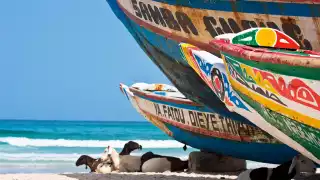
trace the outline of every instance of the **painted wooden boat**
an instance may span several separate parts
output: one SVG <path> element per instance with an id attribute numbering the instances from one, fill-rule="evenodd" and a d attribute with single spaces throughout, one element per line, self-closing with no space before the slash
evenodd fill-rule
<path id="1" fill-rule="evenodd" d="M 299 44 L 307 49 L 319 49 L 319 38 L 317 38 L 319 33 L 319 2 L 310 0 L 298 1 L 288 1 L 284 0 L 280 1 L 259 0 L 255 1 L 248 0 L 240 1 L 224 1 L 190 0 L 186 1 L 168 0 L 106 0 L 115 14 L 128 30 L 140 46 L 150 58 L 182 93 L 191 100 L 205 105 L 211 109 L 218 110 L 235 120 L 248 121 L 234 113 L 230 113 L 206 85 L 201 80 L 180 55 L 179 44 L 181 41 L 197 45 L 203 49 L 215 50 L 207 43 L 217 35 L 226 33 L 239 32 L 250 27 L 261 26 L 266 26 L 280 29 L 284 31 L 295 39 L 298 39 Z M 172 23 L 179 26 L 180 30 L 174 30 Z M 199 35 L 193 35 L 192 29 Z M 298 7 L 301 11 L 295 11 Z M 220 54 L 217 50 L 216 55 Z"/>
<path id="2" fill-rule="evenodd" d="M 214 152 L 239 158 L 262 162 L 279 164 L 288 160 L 298 153 L 293 149 L 282 143 L 257 127 L 227 118 L 213 111 L 206 107 L 193 102 L 188 99 L 174 87 L 162 84 L 152 84 L 138 83 L 129 87 L 120 83 L 120 88 L 124 95 L 128 98 L 135 109 L 149 121 L 170 136 L 180 142 L 202 150 Z"/>
<path id="3" fill-rule="evenodd" d="M 266 28 L 254 28 L 235 34 L 229 34 L 218 36 L 212 41 L 212 45 L 220 51 L 222 55 L 222 59 L 188 44 L 181 44 L 182 52 L 186 60 L 213 91 L 226 105 L 232 111 L 238 112 L 264 130 L 268 132 L 275 137 L 305 155 L 319 164 L 320 152 L 320 114 L 319 109 L 320 99 L 319 92 L 320 53 L 304 50 L 298 50 L 299 44 L 282 32 L 274 29 Z"/>
<path id="4" fill-rule="evenodd" d="M 281 1 L 258 0 L 254 1 L 249 0 L 239 1 L 218 1 L 192 0 L 186 1 L 164 0 L 142 0 L 138 1 L 130 0 L 107 0 L 112 10 L 128 30 L 140 46 L 150 58 L 162 71 L 170 80 L 187 98 L 204 105 L 235 120 L 247 122 L 248 120 L 237 114 L 229 111 L 212 91 L 190 67 L 180 55 L 179 42 L 186 42 L 199 46 L 200 48 L 220 56 L 220 52 L 208 44 L 215 36 L 227 33 L 234 33 L 257 26 L 263 27 L 265 26 L 280 29 L 297 41 L 302 49 L 307 49 L 320 50 L 319 35 L 319 20 L 320 8 L 319 1 L 314 0 L 294 1 L 281 0 Z M 152 15 L 149 8 L 153 10 Z M 154 19 L 158 15 L 158 19 Z M 179 26 L 180 30 L 176 27 Z"/>

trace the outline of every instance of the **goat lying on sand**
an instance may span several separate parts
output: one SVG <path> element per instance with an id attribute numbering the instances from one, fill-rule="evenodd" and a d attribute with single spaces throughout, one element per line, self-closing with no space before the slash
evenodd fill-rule
<path id="1" fill-rule="evenodd" d="M 112 161 L 112 171 L 123 172 L 162 172 L 169 171 L 173 172 L 178 171 L 183 171 L 183 170 L 188 168 L 188 161 L 183 161 L 178 158 L 167 156 L 163 156 L 155 154 L 151 153 L 153 152 L 148 152 L 141 156 L 121 155 L 117 153 L 115 149 L 109 146 L 105 149 L 104 153 L 101 158 L 103 161 L 108 162 Z"/>
<path id="2" fill-rule="evenodd" d="M 76 162 L 76 166 L 85 165 L 86 165 L 86 169 L 88 165 L 91 171 L 91 172 L 106 173 L 111 171 L 111 166 L 113 162 L 109 160 L 110 161 L 103 161 L 101 158 L 97 159 L 91 157 L 87 155 L 83 155 L 79 157 L 79 158 Z M 133 151 L 137 149 L 142 149 L 142 146 L 137 143 L 133 141 L 129 141 L 129 142 L 125 144 L 120 154 L 121 155 L 128 155 Z"/>

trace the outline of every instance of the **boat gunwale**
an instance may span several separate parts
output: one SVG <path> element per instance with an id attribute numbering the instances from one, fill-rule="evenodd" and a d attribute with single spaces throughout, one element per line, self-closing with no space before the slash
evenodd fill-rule
<path id="1" fill-rule="evenodd" d="M 181 104 L 184 104 L 194 106 L 202 107 L 203 106 L 199 104 L 192 101 L 188 99 L 184 99 L 176 97 L 171 96 L 167 96 L 167 97 L 162 95 L 158 95 L 147 91 L 138 89 L 133 87 L 129 87 L 129 90 L 134 94 L 140 95 L 149 98 L 157 100 L 165 101 L 170 102 Z M 165 91 L 164 91 L 162 92 L 167 92 Z"/>
<path id="2" fill-rule="evenodd" d="M 265 48 L 261 48 L 251 47 L 246 45 L 232 44 L 223 40 L 219 39 L 217 40 L 213 40 L 209 43 L 213 46 L 212 47 L 219 51 L 227 53 L 235 57 L 241 58 L 245 60 L 258 62 L 271 63 L 275 65 L 279 65 L 283 64 L 291 66 L 298 66 L 306 68 L 320 68 L 320 57 L 306 56 L 300 56 L 296 54 L 288 54 L 280 52 L 269 51 L 269 50 Z M 306 50 L 302 52 L 312 55 L 320 55 L 320 53 Z"/>

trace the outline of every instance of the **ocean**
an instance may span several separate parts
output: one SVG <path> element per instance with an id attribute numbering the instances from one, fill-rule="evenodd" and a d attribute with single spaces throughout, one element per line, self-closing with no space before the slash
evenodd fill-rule
<path id="1" fill-rule="evenodd" d="M 131 155 L 141 155 L 148 151 L 163 155 L 168 155 L 178 157 L 185 160 L 190 152 L 199 150 L 189 147 L 186 152 L 182 149 L 184 145 L 171 138 L 147 121 L 137 122 L 84 121 L 50 121 L 28 120 L 0 120 L 0 174 L 7 173 L 63 173 L 90 172 L 84 166 L 76 167 L 75 162 L 83 154 L 89 155 L 96 158 L 100 157 L 105 148 L 109 145 L 113 147 L 120 153 L 125 143 L 132 140 L 142 145 L 143 149 L 132 152 Z M 265 164 L 247 161 L 248 168 L 255 167 L 259 167 Z"/>
<path id="2" fill-rule="evenodd" d="M 120 152 L 127 141 L 132 140 L 142 145 L 143 149 L 134 151 L 131 155 L 140 155 L 148 151 L 165 155 L 172 155 L 186 160 L 189 152 L 196 150 L 189 147 L 187 151 L 183 151 L 183 145 L 169 137 L 167 135 L 147 121 L 137 122 L 79 121 L 54 121 L 10 120 L 0 120 L 0 173 L 55 173 L 78 172 L 88 172 L 84 166 L 76 167 L 75 162 L 81 155 L 86 154 L 96 158 L 100 157 L 105 148 L 110 145 Z"/>

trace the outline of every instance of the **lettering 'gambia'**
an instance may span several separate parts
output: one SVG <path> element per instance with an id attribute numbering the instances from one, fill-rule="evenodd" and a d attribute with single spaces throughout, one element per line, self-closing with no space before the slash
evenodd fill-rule
<path id="1" fill-rule="evenodd" d="M 201 36 L 204 32 L 200 31 L 207 31 L 211 36 L 213 38 L 218 35 L 229 33 L 237 33 L 243 30 L 251 28 L 260 27 L 268 27 L 276 29 L 281 30 L 286 34 L 290 36 L 300 44 L 301 48 L 305 49 L 312 50 L 312 46 L 309 40 L 305 39 L 304 38 L 303 32 L 300 27 L 291 20 L 290 19 L 286 20 L 282 18 L 282 24 L 277 24 L 269 19 L 264 22 L 264 20 L 260 20 L 257 22 L 252 19 L 252 20 L 243 19 L 237 20 L 234 18 L 229 18 L 214 16 L 205 16 L 193 17 L 203 22 L 199 24 L 201 24 L 206 28 L 200 28 L 198 22 L 197 27 L 190 17 L 197 16 L 196 13 L 187 15 L 182 8 L 175 7 L 178 9 L 174 11 L 169 8 L 162 7 L 156 6 L 153 2 L 147 1 L 145 2 L 137 0 L 130 0 L 135 16 L 144 21 L 154 24 L 164 28 L 168 28 L 175 31 L 190 34 L 197 36 Z"/>
<path id="2" fill-rule="evenodd" d="M 246 124 L 229 119 L 214 113 L 201 112 L 197 111 L 189 110 L 174 107 L 162 104 L 153 103 L 156 115 L 160 117 L 164 118 L 168 120 L 172 120 L 185 125 L 192 126 L 192 127 L 205 129 L 211 131 L 219 132 L 223 133 L 227 133 L 238 136 L 252 136 L 263 135 L 264 133 L 259 129 Z"/>

